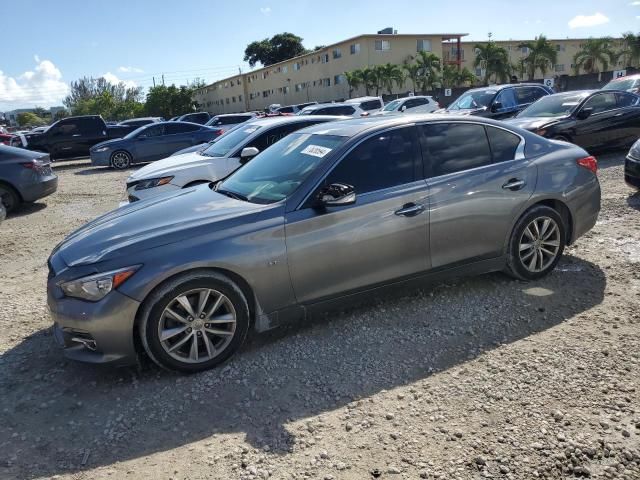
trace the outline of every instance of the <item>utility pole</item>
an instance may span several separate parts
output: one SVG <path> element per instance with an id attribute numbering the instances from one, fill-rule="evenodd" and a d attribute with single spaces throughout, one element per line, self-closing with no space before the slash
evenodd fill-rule
<path id="1" fill-rule="evenodd" d="M 153 85 L 153 87 L 157 86 L 155 84 L 155 77 L 152 77 Z"/>
<path id="2" fill-rule="evenodd" d="M 164 87 L 165 83 L 164 78 L 164 74 L 162 74 L 162 84 Z"/>

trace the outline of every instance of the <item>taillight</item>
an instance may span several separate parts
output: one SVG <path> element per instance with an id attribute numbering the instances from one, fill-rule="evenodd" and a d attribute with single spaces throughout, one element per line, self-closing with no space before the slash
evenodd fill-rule
<path id="1" fill-rule="evenodd" d="M 30 161 L 32 162 L 22 163 L 21 165 L 26 168 L 30 169 L 35 170 L 39 167 L 38 166 L 35 161 L 35 160 Z"/>
<path id="2" fill-rule="evenodd" d="M 577 164 L 593 172 L 594 174 L 597 173 L 598 168 L 597 161 L 596 157 L 592 156 L 588 156 L 588 157 L 581 158 L 576 161 Z"/>

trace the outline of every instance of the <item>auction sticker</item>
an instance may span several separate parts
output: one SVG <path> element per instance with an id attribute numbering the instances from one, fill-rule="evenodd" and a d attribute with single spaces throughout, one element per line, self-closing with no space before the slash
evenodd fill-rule
<path id="1" fill-rule="evenodd" d="M 325 147 L 314 145 L 309 145 L 301 151 L 301 153 L 321 158 L 327 155 L 333 149 Z"/>

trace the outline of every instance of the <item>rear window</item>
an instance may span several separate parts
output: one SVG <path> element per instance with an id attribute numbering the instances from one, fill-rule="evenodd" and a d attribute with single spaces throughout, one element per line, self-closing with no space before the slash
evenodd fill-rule
<path id="1" fill-rule="evenodd" d="M 361 108 L 366 111 L 368 111 L 382 108 L 383 105 L 379 99 L 374 99 L 376 100 L 365 101 L 360 104 L 360 108 Z"/>

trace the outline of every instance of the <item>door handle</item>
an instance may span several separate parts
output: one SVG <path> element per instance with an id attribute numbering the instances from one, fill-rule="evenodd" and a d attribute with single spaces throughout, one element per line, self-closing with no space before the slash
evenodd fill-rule
<path id="1" fill-rule="evenodd" d="M 512 178 L 504 184 L 502 186 L 503 189 L 507 189 L 509 190 L 516 191 L 521 189 L 527 184 L 524 180 Z"/>
<path id="2" fill-rule="evenodd" d="M 425 210 L 425 206 L 421 204 L 410 203 L 406 204 L 400 209 L 394 212 L 396 215 L 410 217 L 415 216 L 421 213 Z"/>

